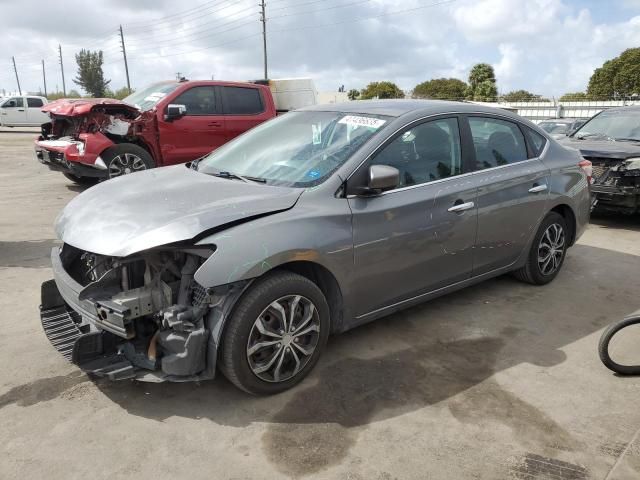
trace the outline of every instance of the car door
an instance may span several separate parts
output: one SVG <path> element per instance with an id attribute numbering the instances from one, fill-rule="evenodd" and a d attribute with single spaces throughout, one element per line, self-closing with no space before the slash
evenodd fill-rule
<path id="1" fill-rule="evenodd" d="M 0 116 L 2 124 L 11 125 L 23 125 L 27 123 L 27 114 L 24 103 L 24 97 L 12 97 L 5 101 L 0 108 Z"/>
<path id="2" fill-rule="evenodd" d="M 185 115 L 176 119 L 168 120 L 163 117 L 159 118 L 158 125 L 163 160 L 165 165 L 188 162 L 211 152 L 226 142 L 225 121 L 221 111 L 221 104 L 213 86 L 194 86 L 179 94 L 170 104 L 184 105 L 186 109 Z"/>
<path id="3" fill-rule="evenodd" d="M 221 92 L 226 129 L 227 140 L 230 140 L 263 122 L 269 118 L 266 112 L 266 108 L 259 89 L 252 87 L 226 86 L 221 86 L 217 88 Z"/>
<path id="4" fill-rule="evenodd" d="M 41 111 L 44 105 L 44 101 L 40 98 L 36 97 L 26 97 L 27 109 L 27 123 L 30 125 L 39 126 L 45 122 L 50 121 L 49 116 Z"/>
<path id="5" fill-rule="evenodd" d="M 356 316 L 363 316 L 385 307 L 466 279 L 470 277 L 477 223 L 475 204 L 476 187 L 460 175 L 465 170 L 457 117 L 451 116 L 414 124 L 400 132 L 381 150 L 360 168 L 368 169 L 371 164 L 381 164 L 396 167 L 400 172 L 400 187 L 375 196 L 357 196 L 348 199 L 353 214 L 352 221 L 354 250 L 355 296 L 358 309 Z"/>
<path id="6" fill-rule="evenodd" d="M 474 182 L 478 187 L 477 201 L 478 217 L 478 230 L 475 248 L 473 275 L 480 275 L 513 264 L 523 252 L 546 212 L 546 205 L 549 194 L 549 170 L 534 152 L 539 150 L 525 140 L 526 126 L 522 126 L 508 118 L 481 115 L 464 117 L 464 127 L 473 141 L 475 160 Z"/>

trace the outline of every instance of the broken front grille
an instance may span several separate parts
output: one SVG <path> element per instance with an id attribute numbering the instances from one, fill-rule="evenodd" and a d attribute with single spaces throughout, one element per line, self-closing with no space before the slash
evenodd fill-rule
<path id="1" fill-rule="evenodd" d="M 586 158 L 591 161 L 593 171 L 592 175 L 594 183 L 604 185 L 615 185 L 619 176 L 616 168 L 623 162 L 621 161 L 608 159 L 596 158 Z"/>
<path id="2" fill-rule="evenodd" d="M 47 309 L 41 309 L 40 315 L 43 328 L 46 335 L 51 343 L 67 360 L 71 361 L 74 344 L 78 337 L 82 335 L 78 325 L 81 321 L 81 316 L 76 312 L 67 308 L 65 305 Z"/>

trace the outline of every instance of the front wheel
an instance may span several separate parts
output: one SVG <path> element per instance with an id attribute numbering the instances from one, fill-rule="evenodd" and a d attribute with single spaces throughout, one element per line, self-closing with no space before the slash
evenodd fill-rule
<path id="1" fill-rule="evenodd" d="M 312 370 L 325 346 L 330 329 L 329 308 L 322 292 L 315 283 L 300 275 L 284 271 L 270 274 L 256 281 L 240 299 L 224 330 L 220 354 L 220 366 L 224 375 L 238 387 L 252 394 L 275 394 L 291 388 L 298 383 Z"/>
<path id="2" fill-rule="evenodd" d="M 101 157 L 107 167 L 108 178 L 112 178 L 156 167 L 153 159 L 147 150 L 137 145 L 126 143 L 115 145 L 105 150 L 101 155 Z"/>
<path id="3" fill-rule="evenodd" d="M 568 229 L 564 217 L 556 212 L 549 212 L 542 222 L 535 237 L 528 255 L 526 265 L 513 273 L 519 280 L 536 285 L 543 285 L 552 281 L 558 274 L 564 262 L 569 240 Z"/>

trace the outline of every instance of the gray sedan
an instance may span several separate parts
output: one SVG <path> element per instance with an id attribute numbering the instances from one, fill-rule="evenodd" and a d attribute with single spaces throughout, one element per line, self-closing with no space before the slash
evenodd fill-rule
<path id="1" fill-rule="evenodd" d="M 237 386 L 253 394 L 275 394 L 302 381 L 317 362 L 330 334 L 340 332 L 447 293 L 508 272 L 533 285 L 549 284 L 559 273 L 568 249 L 581 235 L 589 219 L 588 166 L 575 150 L 565 149 L 532 123 L 505 111 L 461 103 L 392 100 L 317 106 L 291 112 L 257 127 L 197 162 L 128 175 L 91 188 L 68 203 L 55 224 L 62 246 L 51 251 L 54 279 L 43 283 L 41 313 L 43 328 L 55 348 L 85 371 L 112 379 L 136 378 L 153 381 L 185 381 L 212 379 L 218 369 Z"/>

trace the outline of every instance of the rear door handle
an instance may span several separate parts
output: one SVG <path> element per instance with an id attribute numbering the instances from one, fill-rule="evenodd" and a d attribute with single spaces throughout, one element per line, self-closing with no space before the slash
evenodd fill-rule
<path id="1" fill-rule="evenodd" d="M 466 203 L 462 203 L 453 205 L 453 206 L 448 209 L 448 212 L 457 213 L 463 212 L 467 210 L 473 209 L 475 206 L 474 202 L 468 202 Z"/>
<path id="2" fill-rule="evenodd" d="M 539 193 L 547 190 L 548 188 L 546 184 L 542 184 L 540 185 L 536 185 L 529 189 L 529 193 Z"/>

